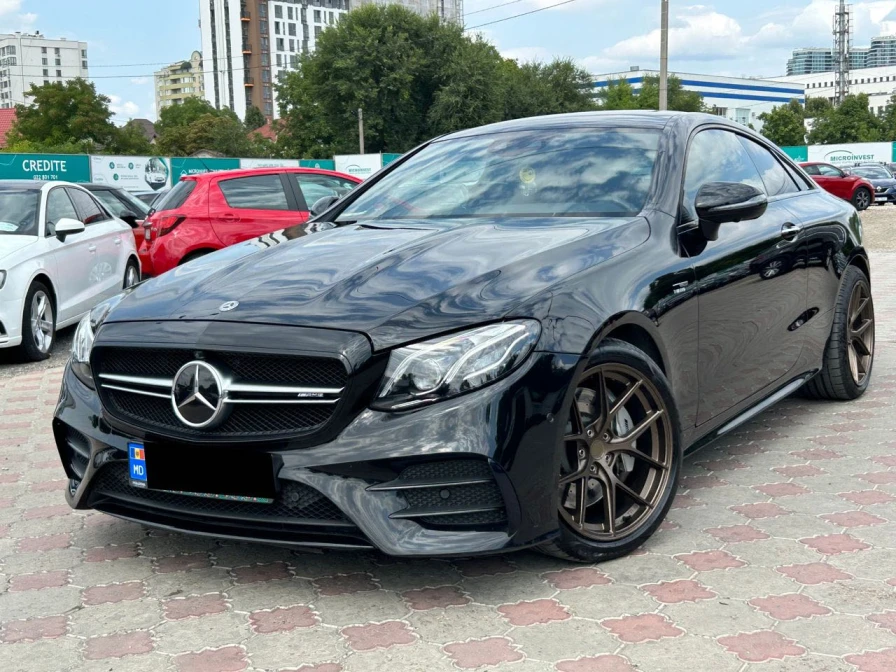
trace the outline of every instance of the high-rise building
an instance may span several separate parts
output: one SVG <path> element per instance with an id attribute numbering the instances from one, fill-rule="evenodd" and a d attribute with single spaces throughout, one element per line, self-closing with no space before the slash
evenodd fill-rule
<path id="1" fill-rule="evenodd" d="M 190 59 L 174 63 L 154 73 L 155 97 L 157 114 L 166 107 L 183 103 L 186 98 L 193 97 L 204 97 L 204 83 L 202 53 L 194 50 Z"/>
<path id="2" fill-rule="evenodd" d="M 38 32 L 31 34 L 17 32 L 12 34 L 0 34 L 0 109 L 11 108 L 18 104 L 30 104 L 34 100 L 26 94 L 34 84 L 38 86 L 52 82 L 63 82 L 80 77 L 88 78 L 87 43 L 64 39 L 49 39 Z"/>
<path id="3" fill-rule="evenodd" d="M 833 68 L 833 55 L 830 48 L 800 48 L 793 51 L 791 58 L 787 60 L 786 70 L 787 76 L 794 75 L 810 74 L 818 72 L 830 72 Z"/>
<path id="4" fill-rule="evenodd" d="M 848 54 L 849 70 L 889 66 L 896 65 L 896 35 L 874 37 L 868 47 L 851 47 Z M 834 71 L 834 55 L 831 48 L 801 48 L 793 50 L 791 58 L 787 60 L 786 70 L 787 76 L 811 74 Z"/>
<path id="5" fill-rule="evenodd" d="M 348 9 L 349 0 L 200 0 L 200 9 L 205 99 L 218 108 L 230 108 L 243 119 L 249 106 L 255 106 L 269 119 L 278 116 L 274 83 L 295 66 L 299 54 L 313 51 L 318 37 L 325 28 L 335 24 Z"/>
<path id="6" fill-rule="evenodd" d="M 369 4 L 385 5 L 394 4 L 403 6 L 421 15 L 426 16 L 434 14 L 438 15 L 441 19 L 454 22 L 463 25 L 463 0 L 353 0 L 352 9 Z"/>

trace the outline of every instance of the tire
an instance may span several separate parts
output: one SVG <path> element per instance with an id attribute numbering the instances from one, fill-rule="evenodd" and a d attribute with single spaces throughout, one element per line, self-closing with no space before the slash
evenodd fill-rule
<path id="1" fill-rule="evenodd" d="M 22 330 L 22 342 L 20 346 L 20 352 L 23 358 L 28 361 L 41 361 L 47 359 L 50 355 L 56 332 L 55 309 L 51 293 L 45 284 L 36 280 L 30 287 L 26 295 L 23 313 Z"/>
<path id="2" fill-rule="evenodd" d="M 803 388 L 804 394 L 810 398 L 832 400 L 853 400 L 863 395 L 869 385 L 874 353 L 874 313 L 869 280 L 862 270 L 853 265 L 846 267 L 841 283 L 835 308 L 831 333 L 825 348 L 822 369 Z M 865 293 L 867 300 L 860 314 L 856 313 L 855 292 Z M 855 331 L 870 318 L 870 323 L 857 337 Z M 862 346 L 869 352 L 867 356 L 862 353 Z M 853 362 L 858 366 L 853 368 Z"/>
<path id="3" fill-rule="evenodd" d="M 559 536 L 537 548 L 545 554 L 577 562 L 601 562 L 628 554 L 646 541 L 662 522 L 677 492 L 682 454 L 679 419 L 669 383 L 655 362 L 641 350 L 625 342 L 606 338 L 593 353 L 576 382 L 563 441 L 559 449 L 561 465 L 558 498 Z M 598 411 L 599 395 L 590 387 L 606 389 L 606 404 Z M 622 487 L 641 498 L 642 504 L 624 491 Z M 608 511 L 612 511 L 613 525 L 608 524 Z M 626 440 L 642 428 L 644 432 Z"/>
<path id="4" fill-rule="evenodd" d="M 859 187 L 855 191 L 851 200 L 853 205 L 858 211 L 862 211 L 868 208 L 872 201 L 872 196 L 870 191 L 864 187 Z"/>
<path id="5" fill-rule="evenodd" d="M 121 289 L 128 289 L 136 284 L 140 281 L 140 272 L 138 263 L 132 259 L 128 261 L 126 268 Z"/>

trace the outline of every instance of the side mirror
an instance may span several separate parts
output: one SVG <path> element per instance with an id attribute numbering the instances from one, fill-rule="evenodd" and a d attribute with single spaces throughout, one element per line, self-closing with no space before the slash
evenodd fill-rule
<path id="1" fill-rule="evenodd" d="M 66 236 L 83 232 L 86 229 L 84 223 L 75 219 L 62 217 L 55 223 L 55 234 L 60 241 L 64 242 L 66 237 Z"/>
<path id="2" fill-rule="evenodd" d="M 137 216 L 129 210 L 122 210 L 118 216 L 121 220 L 126 222 L 132 227 L 137 227 Z"/>
<path id="3" fill-rule="evenodd" d="M 332 206 L 335 202 L 339 200 L 339 197 L 334 195 L 330 195 L 321 198 L 314 202 L 310 209 L 311 216 L 316 216 L 324 212 Z"/>
<path id="4" fill-rule="evenodd" d="M 766 195 L 755 187 L 743 183 L 723 182 L 706 183 L 699 189 L 695 201 L 695 206 L 702 234 L 708 240 L 717 240 L 719 226 L 724 223 L 756 219 L 764 214 L 768 203 Z"/>

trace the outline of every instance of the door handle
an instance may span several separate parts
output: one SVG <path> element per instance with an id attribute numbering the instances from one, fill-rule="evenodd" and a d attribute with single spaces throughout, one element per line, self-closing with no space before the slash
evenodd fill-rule
<path id="1" fill-rule="evenodd" d="M 97 248 L 96 245 L 92 244 L 90 246 L 89 244 L 88 251 L 91 252 L 95 252 Z"/>
<path id="2" fill-rule="evenodd" d="M 121 239 L 120 237 L 116 237 L 114 241 L 116 246 L 117 245 L 120 246 L 121 244 Z"/>
<path id="3" fill-rule="evenodd" d="M 787 223 L 782 226 L 781 233 L 782 238 L 786 240 L 793 240 L 797 237 L 800 232 L 802 227 L 796 224 L 791 223 Z"/>
<path id="4" fill-rule="evenodd" d="M 231 223 L 240 221 L 240 217 L 233 214 L 225 214 L 221 215 L 219 219 L 224 222 Z"/>

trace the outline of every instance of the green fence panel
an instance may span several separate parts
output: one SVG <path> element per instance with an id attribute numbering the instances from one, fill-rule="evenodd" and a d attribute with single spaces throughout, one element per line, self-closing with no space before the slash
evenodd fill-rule
<path id="1" fill-rule="evenodd" d="M 803 162 L 808 161 L 808 146 L 783 146 L 779 148 L 786 153 L 791 158 L 796 161 L 801 161 Z"/>
<path id="2" fill-rule="evenodd" d="M 90 163 L 87 155 L 31 154 L 0 154 L 0 179 L 51 180 L 64 180 L 72 182 L 90 182 Z"/>
<path id="3" fill-rule="evenodd" d="M 236 169 L 240 168 L 240 160 L 233 158 L 205 158 L 183 157 L 171 157 L 172 177 L 172 182 L 175 183 L 186 176 L 231 169 Z"/>
<path id="4" fill-rule="evenodd" d="M 312 168 L 330 170 L 335 170 L 335 161 L 331 159 L 303 159 L 299 162 L 301 167 L 305 167 Z"/>

